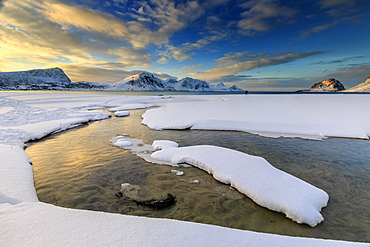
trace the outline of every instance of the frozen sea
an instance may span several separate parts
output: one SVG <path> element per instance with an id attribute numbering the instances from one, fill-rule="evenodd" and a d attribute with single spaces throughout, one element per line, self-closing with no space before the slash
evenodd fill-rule
<path id="1" fill-rule="evenodd" d="M 229 131 L 175 130 L 154 131 L 141 124 L 141 117 L 145 110 L 132 110 L 129 117 L 113 117 L 109 119 L 91 123 L 66 132 L 48 137 L 39 142 L 31 143 L 26 150 L 33 163 L 36 190 L 40 200 L 57 206 L 142 216 L 167 218 L 225 226 L 234 228 L 286 235 L 366 242 L 370 241 L 370 218 L 368 208 L 370 204 L 370 144 L 368 140 L 333 138 L 322 141 L 305 140 L 294 138 L 283 138 L 273 139 L 241 132 Z M 185 173 L 181 177 L 171 173 L 172 167 L 147 162 L 128 151 L 110 145 L 109 139 L 123 133 L 150 144 L 155 140 L 173 140 L 183 146 L 198 145 L 217 145 L 241 151 L 250 154 L 263 157 L 276 167 L 324 190 L 331 196 L 328 206 L 322 212 L 325 221 L 314 228 L 293 222 L 281 214 L 259 206 L 245 196 L 229 186 L 216 181 L 210 174 L 193 167 L 180 167 L 175 169 Z M 121 184 L 126 182 L 140 186 L 143 192 L 142 197 L 148 199 L 170 193 L 176 196 L 177 202 L 175 206 L 162 210 L 154 210 L 138 205 L 129 198 L 117 198 L 115 195 L 119 190 Z M 198 183 L 192 183 L 195 179 Z"/>

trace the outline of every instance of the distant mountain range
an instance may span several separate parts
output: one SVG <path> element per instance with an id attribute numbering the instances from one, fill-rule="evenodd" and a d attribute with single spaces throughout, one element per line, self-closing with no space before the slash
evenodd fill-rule
<path id="1" fill-rule="evenodd" d="M 170 79 L 164 81 L 147 72 L 143 72 L 135 75 L 130 76 L 111 84 L 104 84 L 81 81 L 82 82 L 72 82 L 61 68 L 53 68 L 49 69 L 39 69 L 26 71 L 12 72 L 0 72 L 0 90 L 70 90 L 83 91 L 94 90 L 117 91 L 204 91 L 226 91 L 242 92 L 246 91 L 235 86 L 228 87 L 221 83 L 216 85 L 212 85 L 204 81 L 187 77 L 180 80 Z M 361 83 L 351 88 L 347 89 L 337 80 L 333 78 L 316 83 L 309 89 L 299 90 L 305 92 L 370 92 L 370 75 Z"/>
<path id="2" fill-rule="evenodd" d="M 246 91 L 235 86 L 227 87 L 222 83 L 215 85 L 211 85 L 205 81 L 195 79 L 187 77 L 180 80 L 170 79 L 164 81 L 156 77 L 152 74 L 147 72 L 143 72 L 138 74 L 130 76 L 122 80 L 117 82 L 112 85 L 112 89 L 122 91 L 186 91 Z"/>
<path id="3" fill-rule="evenodd" d="M 204 81 L 187 77 L 178 81 L 174 79 L 171 79 L 164 81 L 147 72 L 143 72 L 135 75 L 130 76 L 113 84 L 105 84 L 86 82 L 72 82 L 61 68 L 52 68 L 50 69 L 40 69 L 27 71 L 13 72 L 0 72 L 0 89 L 3 90 L 84 90 L 129 91 L 246 91 L 235 86 L 227 87 L 222 83 L 215 85 L 211 85 Z"/>

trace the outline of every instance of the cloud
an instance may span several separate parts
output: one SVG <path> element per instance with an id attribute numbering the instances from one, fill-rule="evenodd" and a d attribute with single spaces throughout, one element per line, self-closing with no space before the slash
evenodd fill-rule
<path id="1" fill-rule="evenodd" d="M 144 1 L 140 1 L 140 7 L 136 11 L 137 16 L 141 18 L 150 19 L 155 27 L 153 28 L 155 31 L 151 33 L 150 37 L 150 41 L 156 44 L 166 43 L 168 42 L 168 38 L 176 32 L 186 27 L 190 22 L 195 20 L 204 14 L 204 8 L 196 1 L 191 1 L 181 2 L 176 4 L 174 1 L 164 0 L 151 0 L 150 2 Z"/>
<path id="2" fill-rule="evenodd" d="M 326 30 L 340 24 L 348 22 L 360 22 L 368 18 L 368 13 L 361 13 L 364 9 L 368 9 L 366 1 L 358 0 L 322 0 L 319 2 L 321 10 L 324 10 L 326 16 L 328 16 L 331 18 L 320 18 L 325 21 L 326 19 L 332 20 L 326 23 L 312 27 L 308 29 L 301 31 L 301 40 L 313 34 L 317 34 L 321 33 Z"/>
<path id="3" fill-rule="evenodd" d="M 225 55 L 227 56 L 214 60 L 218 63 L 217 67 L 229 66 L 230 65 L 253 60 L 258 60 L 264 58 L 269 58 L 279 56 L 286 54 L 286 52 L 264 52 L 256 54 L 252 54 L 248 51 L 244 51 L 246 52 L 232 52 Z"/>
<path id="4" fill-rule="evenodd" d="M 232 64 L 227 61 L 227 66 L 217 67 L 212 69 L 199 72 L 193 72 L 189 73 L 189 75 L 205 80 L 213 81 L 215 80 L 219 80 L 226 76 L 232 75 L 236 73 L 252 70 L 252 69 L 266 67 L 271 66 L 288 63 L 298 59 L 304 58 L 310 56 L 316 55 L 322 53 L 321 51 L 310 51 L 308 52 L 292 53 L 288 53 L 276 57 L 268 58 L 262 58 L 254 60 L 241 62 Z"/>
<path id="5" fill-rule="evenodd" d="M 113 37 L 123 40 L 135 47 L 144 47 L 150 42 L 148 37 L 152 34 L 144 25 L 139 22 L 125 21 L 106 13 L 100 13 L 89 9 L 85 9 L 82 7 L 72 6 L 56 2 L 43 2 L 43 8 L 39 11 L 48 21 L 61 25 L 63 29 L 71 30 L 73 28 L 77 28 L 92 33 L 96 33 Z"/>
<path id="6" fill-rule="evenodd" d="M 193 70 L 199 68 L 203 67 L 201 66 L 203 65 L 192 65 L 190 66 L 184 66 L 180 69 L 187 70 Z"/>
<path id="7" fill-rule="evenodd" d="M 123 67 L 134 67 L 147 68 L 154 60 L 148 48 L 158 47 L 158 63 L 165 63 L 172 59 L 182 61 L 192 58 L 193 50 L 200 49 L 223 36 L 222 32 L 209 31 L 204 37 L 193 43 L 187 42 L 179 46 L 171 45 L 168 40 L 174 33 L 186 27 L 192 22 L 204 14 L 206 8 L 223 4 L 226 0 L 220 0 L 213 3 L 200 5 L 197 1 L 189 1 L 178 3 L 166 0 L 138 1 L 129 6 L 125 0 L 115 0 L 109 4 L 116 7 L 117 11 L 123 8 L 126 12 L 116 16 L 104 12 L 99 8 L 90 9 L 86 6 L 98 6 L 102 3 L 94 0 L 84 1 L 85 6 L 77 5 L 76 1 L 64 0 L 26 0 L 22 1 L 10 0 L 6 1 L 0 0 L 0 5 L 4 5 L 0 12 L 0 59 L 9 59 L 13 61 L 2 66 L 1 70 L 14 70 L 14 66 L 24 65 L 28 69 L 42 67 L 52 64 L 77 64 L 81 63 L 94 64 L 101 62 L 99 67 L 103 68 L 103 63 L 118 64 Z"/>
<path id="8" fill-rule="evenodd" d="M 226 83 L 238 82 L 240 83 L 252 78 L 252 76 L 250 75 L 227 75 L 222 77 L 222 81 Z"/>
<path id="9" fill-rule="evenodd" d="M 41 58 L 53 63 L 57 60 L 74 61 L 90 61 L 94 60 L 88 49 L 88 42 L 84 41 L 81 36 L 76 35 L 65 32 L 58 27 L 49 22 L 43 21 L 34 11 L 36 3 L 24 1 L 17 2 L 7 1 L 0 13 L 0 27 L 0 57 L 7 58 L 11 58 L 15 60 L 35 61 Z"/>
<path id="10" fill-rule="evenodd" d="M 179 46 L 175 46 L 171 44 L 167 44 L 163 45 L 161 49 L 156 53 L 160 57 L 156 62 L 164 64 L 174 59 L 181 62 L 185 60 L 192 59 L 195 54 L 197 50 L 201 50 L 204 48 L 209 46 L 212 42 L 225 39 L 229 36 L 223 31 L 218 31 L 210 30 L 204 37 L 200 39 L 195 42 L 189 42 L 183 43 Z"/>
<path id="11" fill-rule="evenodd" d="M 316 64 L 334 64 L 343 63 L 349 61 L 355 60 L 358 59 L 366 57 L 364 56 L 354 56 L 350 57 L 346 57 L 338 59 L 327 61 L 320 61 L 315 63 L 311 63 L 315 65 Z"/>
<path id="12" fill-rule="evenodd" d="M 351 14 L 355 13 L 361 10 L 360 6 L 362 1 L 360 0 L 321 0 L 320 4 L 322 9 L 326 10 L 326 13 L 333 17 L 342 16 L 347 16 Z"/>
<path id="13" fill-rule="evenodd" d="M 248 36 L 252 36 L 259 32 L 263 32 L 268 31 L 277 25 L 285 24 L 294 17 L 297 12 L 296 10 L 290 7 L 281 5 L 278 1 L 272 0 L 253 0 L 251 1 L 247 1 L 240 6 L 248 10 L 242 13 L 242 19 L 238 22 L 238 26 L 242 34 Z"/>
<path id="14" fill-rule="evenodd" d="M 51 0 L 46 1 L 28 0 L 20 1 L 10 0 L 5 2 L 4 6 L 0 11 L 0 59 L 9 61 L 1 66 L 1 71 L 10 71 L 45 67 L 51 64 L 95 64 L 100 67 L 113 66 L 114 64 L 121 67 L 137 67 L 146 68 L 154 60 L 146 47 L 132 46 L 136 41 L 130 43 L 128 38 L 123 38 L 112 31 L 109 27 L 120 27 L 119 21 L 112 16 L 84 9 L 80 6 L 70 6 Z M 122 27 L 121 33 L 123 33 L 126 27 Z M 80 78 L 77 80 L 86 80 L 86 78 Z"/>
<path id="15" fill-rule="evenodd" d="M 302 30 L 300 36 L 301 34 L 301 38 L 304 39 L 310 35 L 313 34 L 318 34 L 340 23 L 339 21 L 333 21 L 333 22 L 322 25 L 316 26 L 311 28 L 307 30 Z"/>

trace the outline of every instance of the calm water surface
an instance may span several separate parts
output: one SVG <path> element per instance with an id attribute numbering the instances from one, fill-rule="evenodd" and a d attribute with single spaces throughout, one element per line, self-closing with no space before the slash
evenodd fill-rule
<path id="1" fill-rule="evenodd" d="M 349 139 L 328 139 L 324 141 L 315 141 L 283 138 L 275 139 L 261 137 L 240 132 L 222 131 L 212 131 L 174 130 L 154 131 L 139 123 L 144 110 L 133 110 L 128 118 L 114 118 L 92 123 L 44 139 L 35 143 L 30 143 L 26 151 L 33 162 L 35 185 L 39 199 L 44 202 L 64 207 L 92 210 L 143 216 L 169 218 L 286 235 L 370 242 L 370 141 Z M 170 172 L 174 167 L 149 163 L 126 150 L 111 146 L 109 141 L 112 137 L 126 133 L 131 137 L 141 139 L 150 144 L 155 140 L 165 139 L 176 141 L 182 146 L 205 144 L 216 145 L 238 150 L 253 155 L 262 156 L 274 166 L 306 181 L 326 191 L 330 197 L 328 205 L 322 212 L 325 219 L 322 223 L 314 228 L 293 222 L 282 214 L 260 207 L 248 198 L 228 186 L 216 181 L 208 173 L 193 167 L 174 168 L 185 172 L 182 177 Z M 125 182 L 140 186 L 144 197 L 150 198 L 169 193 L 176 197 L 177 202 L 175 206 L 162 210 L 153 210 L 138 205 L 128 197 L 116 198 L 115 193 L 119 192 L 120 184 Z M 200 184 L 188 183 L 196 179 Z"/>

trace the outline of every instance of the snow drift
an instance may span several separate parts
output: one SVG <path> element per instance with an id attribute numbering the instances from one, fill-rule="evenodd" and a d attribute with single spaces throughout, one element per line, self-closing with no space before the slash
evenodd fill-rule
<path id="1" fill-rule="evenodd" d="M 154 148 L 164 147 L 161 151 L 157 151 L 152 154 L 152 157 L 162 161 L 171 162 L 175 164 L 184 163 L 190 164 L 204 170 L 213 175 L 215 179 L 234 187 L 260 205 L 268 208 L 271 210 L 285 213 L 287 217 L 299 223 L 305 223 L 313 227 L 324 220 L 320 213 L 321 208 L 326 206 L 329 198 L 328 193 L 274 167 L 261 157 L 254 156 L 230 149 L 214 146 L 205 145 L 176 148 L 174 144 L 169 148 L 167 143 L 162 144 L 157 141 Z"/>

